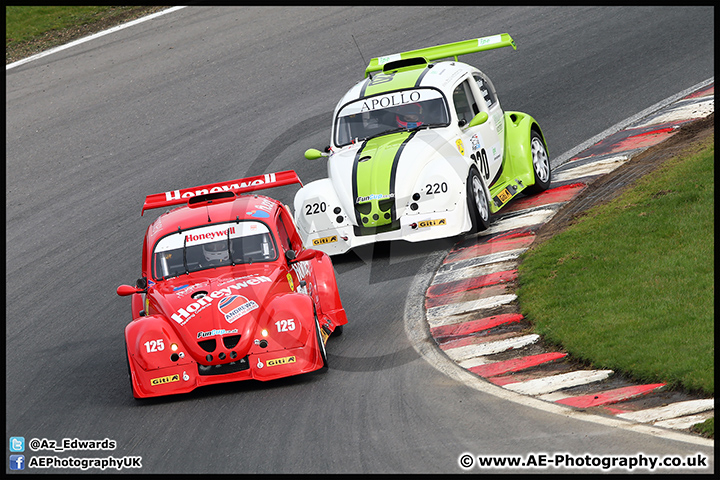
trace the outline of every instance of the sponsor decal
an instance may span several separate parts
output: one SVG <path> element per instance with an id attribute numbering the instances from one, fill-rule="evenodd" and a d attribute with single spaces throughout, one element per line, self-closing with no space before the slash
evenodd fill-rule
<path id="1" fill-rule="evenodd" d="M 338 240 L 337 234 L 332 236 L 313 239 L 313 242 L 312 240 L 313 246 L 337 242 Z"/>
<path id="2" fill-rule="evenodd" d="M 180 381 L 180 375 L 178 374 L 173 374 L 175 375 L 166 376 L 162 377 L 154 378 L 150 380 L 151 385 L 154 386 Z"/>
<path id="3" fill-rule="evenodd" d="M 162 217 L 158 217 L 156 221 L 151 224 L 150 229 L 150 233 L 151 235 L 155 235 L 156 233 L 161 231 L 163 226 L 162 221 Z"/>
<path id="4" fill-rule="evenodd" d="M 260 185 L 274 183 L 276 182 L 276 173 L 265 174 L 260 178 L 247 182 L 242 182 L 215 186 L 208 189 L 202 189 L 194 191 L 185 191 L 181 194 L 179 190 L 164 192 L 165 194 L 166 201 L 170 201 L 185 198 L 189 198 L 200 195 L 225 191 L 232 191 L 250 186 Z"/>
<path id="5" fill-rule="evenodd" d="M 356 204 L 362 203 L 374 200 L 380 200 L 394 198 L 396 194 L 392 193 L 389 193 L 391 194 L 374 194 L 366 196 L 361 196 L 357 197 L 356 202 Z"/>
<path id="6" fill-rule="evenodd" d="M 500 202 L 504 203 L 511 199 L 513 195 L 509 192 L 507 188 L 506 188 L 500 192 L 497 196 Z"/>
<path id="7" fill-rule="evenodd" d="M 473 151 L 479 150 L 483 148 L 482 138 L 478 136 L 480 135 L 475 134 L 470 138 L 471 146 Z"/>
<path id="8" fill-rule="evenodd" d="M 381 66 L 392 61 L 400 60 L 401 58 L 401 54 L 393 54 L 391 55 L 390 55 L 378 57 L 378 64 Z"/>
<path id="9" fill-rule="evenodd" d="M 269 213 L 265 211 L 261 210 L 253 210 L 246 212 L 248 216 L 250 216 L 256 218 L 269 218 Z"/>
<path id="10" fill-rule="evenodd" d="M 421 99 L 421 93 L 417 91 L 402 91 L 392 94 L 373 97 L 365 100 L 362 104 L 360 111 L 361 113 L 405 104 L 419 102 Z M 377 78 L 375 80 L 377 83 Z"/>
<path id="11" fill-rule="evenodd" d="M 248 278 L 231 285 L 218 289 L 188 305 L 171 314 L 171 318 L 180 325 L 183 326 L 199 312 L 211 305 L 214 300 L 223 298 L 224 299 L 233 296 L 233 290 L 240 290 L 246 287 L 257 285 L 267 282 L 271 282 L 271 278 L 264 276 L 257 276 Z M 258 305 L 253 301 L 251 302 L 255 304 L 255 309 Z"/>
<path id="12" fill-rule="evenodd" d="M 221 335 L 230 334 L 234 334 L 238 333 L 238 329 L 229 330 L 221 329 L 213 329 L 213 330 L 205 332 L 202 331 L 197 333 L 197 339 L 204 338 Z"/>
<path id="13" fill-rule="evenodd" d="M 258 304 L 253 300 L 249 300 L 245 297 L 241 295 L 233 295 L 224 298 L 219 302 L 218 307 L 219 311 L 223 314 L 225 319 L 228 323 L 232 323 L 248 313 L 258 308 Z"/>
<path id="14" fill-rule="evenodd" d="M 456 141 L 456 145 L 460 154 L 464 156 L 465 152 L 463 143 L 461 138 Z"/>
<path id="15" fill-rule="evenodd" d="M 196 234 L 189 234 L 185 236 L 185 240 L 187 245 L 191 245 L 198 242 L 202 243 L 213 240 L 218 239 L 227 238 L 228 234 L 233 235 L 235 234 L 235 227 L 229 227 L 229 228 L 217 231 L 210 231 L 202 233 Z"/>
<path id="16" fill-rule="evenodd" d="M 292 263 L 292 268 L 296 273 L 299 280 L 308 280 L 311 273 L 309 264 L 308 260 L 303 262 Z"/>
<path id="17" fill-rule="evenodd" d="M 292 277 L 293 276 L 289 273 L 287 273 L 286 277 L 288 281 L 291 291 L 294 291 L 294 283 Z"/>
<path id="18" fill-rule="evenodd" d="M 418 222 L 418 228 L 446 225 L 446 219 L 442 218 L 444 219 L 438 219 L 423 221 Z"/>
<path id="19" fill-rule="evenodd" d="M 492 36 L 478 38 L 478 46 L 481 47 L 487 45 L 498 43 L 502 42 L 502 36 L 500 35 L 494 35 Z"/>
<path id="20" fill-rule="evenodd" d="M 268 367 L 271 366 L 275 366 L 288 364 L 297 362 L 296 361 L 296 356 L 288 356 L 290 357 L 285 357 L 274 359 L 267 360 L 266 364 Z"/>

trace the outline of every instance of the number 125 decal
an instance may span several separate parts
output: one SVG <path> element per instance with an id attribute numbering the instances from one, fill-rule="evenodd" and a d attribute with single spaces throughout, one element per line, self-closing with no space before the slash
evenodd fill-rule
<path id="1" fill-rule="evenodd" d="M 282 320 L 275 322 L 276 327 L 278 332 L 284 332 L 291 331 L 295 330 L 295 326 L 294 319 L 289 319 L 285 320 Z"/>

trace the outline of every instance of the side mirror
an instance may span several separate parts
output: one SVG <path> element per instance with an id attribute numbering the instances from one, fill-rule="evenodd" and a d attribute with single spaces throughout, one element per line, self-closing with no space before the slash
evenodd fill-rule
<path id="1" fill-rule="evenodd" d="M 487 112 L 481 112 L 474 117 L 469 124 L 469 127 L 473 127 L 478 126 L 483 124 L 488 120 L 488 116 Z"/>
<path id="2" fill-rule="evenodd" d="M 286 252 L 286 257 L 288 261 L 288 264 L 311 260 L 314 258 L 319 258 L 324 254 L 320 251 L 312 249 L 304 249 L 297 256 L 293 250 Z"/>
<path id="3" fill-rule="evenodd" d="M 312 148 L 306 150 L 304 154 L 305 158 L 309 160 L 313 160 L 328 156 L 328 155 L 316 149 Z"/>
<path id="4" fill-rule="evenodd" d="M 117 295 L 122 296 L 129 296 L 138 293 L 144 293 L 147 291 L 141 288 L 135 287 L 128 285 L 120 285 L 116 291 Z"/>

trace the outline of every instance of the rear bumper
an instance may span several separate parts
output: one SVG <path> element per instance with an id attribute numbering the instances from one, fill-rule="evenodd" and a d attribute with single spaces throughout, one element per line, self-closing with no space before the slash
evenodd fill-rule
<path id="1" fill-rule="evenodd" d="M 329 255 L 336 255 L 344 253 L 356 247 L 377 242 L 400 240 L 412 242 L 418 242 L 450 237 L 464 233 L 473 227 L 464 201 L 457 204 L 456 208 L 452 210 L 421 214 L 413 214 L 403 215 L 399 220 L 400 228 L 390 231 L 367 235 L 356 235 L 356 228 L 350 225 L 327 229 L 308 232 L 304 230 L 302 224 L 298 224 L 298 228 L 303 239 L 305 247 L 323 251 Z"/>

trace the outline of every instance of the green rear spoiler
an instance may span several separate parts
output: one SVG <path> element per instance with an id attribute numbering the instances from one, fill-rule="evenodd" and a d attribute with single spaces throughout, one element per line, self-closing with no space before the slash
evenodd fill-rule
<path id="1" fill-rule="evenodd" d="M 509 34 L 505 33 L 496 35 L 430 47 L 380 57 L 372 58 L 365 72 L 366 79 L 372 72 L 383 70 L 384 66 L 392 62 L 414 58 L 424 59 L 426 63 L 435 60 L 452 57 L 457 61 L 458 56 L 483 51 L 510 46 L 516 51 L 516 46 L 514 41 Z M 406 63 L 402 61 L 401 65 Z"/>

